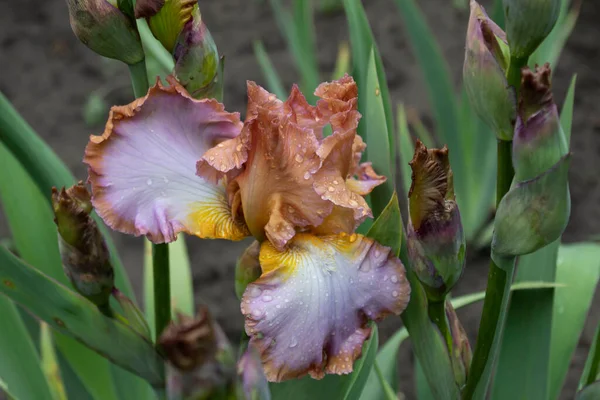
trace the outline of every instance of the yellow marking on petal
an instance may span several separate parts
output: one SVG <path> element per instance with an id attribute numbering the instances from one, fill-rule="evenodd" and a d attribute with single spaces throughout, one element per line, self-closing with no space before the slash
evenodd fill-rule
<path id="1" fill-rule="evenodd" d="M 218 198 L 211 202 L 195 202 L 190 207 L 191 211 L 188 217 L 189 234 L 190 233 L 202 238 L 229 239 L 227 240 L 237 241 L 249 236 L 249 232 L 246 226 L 235 221 L 231 213 L 229 206 L 224 198 Z"/>

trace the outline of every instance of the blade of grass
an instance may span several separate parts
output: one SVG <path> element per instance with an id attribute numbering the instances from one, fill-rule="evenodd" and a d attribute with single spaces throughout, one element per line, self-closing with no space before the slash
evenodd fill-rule
<path id="1" fill-rule="evenodd" d="M 89 301 L 28 265 L 4 249 L 0 247 L 0 291 L 32 312 L 59 332 L 77 339 L 115 363 L 143 377 L 156 387 L 164 387 L 164 381 L 160 372 L 162 360 L 152 345 L 124 324 L 105 316 Z"/>
<path id="2" fill-rule="evenodd" d="M 596 380 L 600 379 L 600 322 L 596 329 L 595 338 L 590 348 L 583 372 L 581 376 L 578 389 L 581 390 L 585 386 L 590 384 Z"/>
<path id="3" fill-rule="evenodd" d="M 0 377 L 15 398 L 28 399 L 53 400 L 48 383 L 43 373 L 40 362 L 40 358 L 15 305 L 6 297 L 0 295 L 0 313 L 3 323 L 0 332 L 0 351 L 2 355 L 0 359 Z"/>
<path id="4" fill-rule="evenodd" d="M 569 245 L 562 245 L 559 250 L 556 281 L 564 284 L 564 287 L 556 289 L 552 328 L 550 361 L 549 398 L 554 399 L 558 398 L 568 370 L 570 362 L 582 332 L 589 309 L 600 278 L 600 245 L 591 243 L 578 243 Z"/>
<path id="5" fill-rule="evenodd" d="M 67 400 L 65 389 L 61 375 L 57 356 L 55 352 L 52 334 L 47 324 L 41 322 L 40 339 L 40 343 L 41 361 L 43 370 L 51 389 L 53 400 Z"/>
<path id="6" fill-rule="evenodd" d="M 267 89 L 274 94 L 280 99 L 286 99 L 286 92 L 280 78 L 271 61 L 263 45 L 262 41 L 258 40 L 253 42 L 253 46 L 255 57 L 256 57 L 263 74 L 267 82 Z"/>
<path id="7" fill-rule="evenodd" d="M 414 146 L 408 126 L 404 105 L 400 104 L 398 107 L 397 121 L 398 125 L 398 143 L 400 159 L 400 167 L 403 187 L 404 191 L 403 196 L 407 197 L 412 181 L 412 171 L 408 163 L 411 161 L 414 153 Z"/>

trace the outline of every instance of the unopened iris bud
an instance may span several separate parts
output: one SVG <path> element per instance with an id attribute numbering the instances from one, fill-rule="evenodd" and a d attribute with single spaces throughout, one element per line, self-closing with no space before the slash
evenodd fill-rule
<path id="1" fill-rule="evenodd" d="M 249 345 L 238 362 L 237 367 L 237 371 L 240 382 L 241 395 L 237 397 L 247 400 L 270 400 L 271 398 L 268 382 L 265 375 L 260 357 L 257 350 L 254 345 Z"/>
<path id="2" fill-rule="evenodd" d="M 459 210 L 455 200 L 453 184 L 453 175 L 450 167 L 447 147 L 441 149 L 427 149 L 422 142 L 417 141 L 414 157 L 410 164 L 412 171 L 412 183 L 409 193 L 409 211 L 410 217 L 407 228 L 407 242 L 412 268 L 423 285 L 430 301 L 442 301 L 458 280 L 463 272 L 465 260 L 465 239 Z"/>
<path id="3" fill-rule="evenodd" d="M 495 253 L 502 256 L 516 256 L 530 253 L 558 239 L 566 227 L 570 213 L 570 200 L 568 184 L 568 171 L 570 156 L 566 139 L 561 127 L 557 108 L 552 99 L 550 79 L 551 72 L 548 64 L 540 68 L 536 67 L 535 72 L 524 68 L 522 75 L 518 117 L 513 145 L 513 159 L 516 183 L 501 201 L 496 214 L 492 248 Z"/>
<path id="4" fill-rule="evenodd" d="M 177 321 L 172 321 L 163 332 L 160 336 L 158 343 L 169 361 L 174 367 L 181 371 L 191 371 L 202 365 L 208 361 L 213 359 L 217 351 L 217 342 L 214 325 L 208 310 L 206 307 L 202 307 L 195 318 L 190 317 L 182 314 L 177 314 Z"/>
<path id="5" fill-rule="evenodd" d="M 513 127 L 516 116 L 516 102 L 514 89 L 508 85 L 506 75 L 509 62 L 508 47 L 505 34 L 487 15 L 484 9 L 476 1 L 472 0 L 470 17 L 466 40 L 466 49 L 463 70 L 463 78 L 466 92 L 472 107 L 478 115 L 497 135 L 500 140 L 512 140 Z"/>
<path id="6" fill-rule="evenodd" d="M 446 301 L 446 316 L 452 341 L 452 348 L 450 352 L 452 366 L 456 382 L 461 388 L 466 384 L 472 359 L 472 350 L 466 333 L 450 301 Z"/>
<path id="7" fill-rule="evenodd" d="M 235 288 L 237 296 L 241 299 L 244 292 L 248 284 L 259 278 L 262 273 L 259 260 L 260 246 L 260 242 L 256 241 L 249 246 L 238 260 L 236 264 L 235 277 Z"/>
<path id="8" fill-rule="evenodd" d="M 513 144 L 513 161 L 517 182 L 532 179 L 549 169 L 568 153 L 568 147 L 565 135 L 562 129 L 558 111 L 551 92 L 551 72 L 549 64 L 537 68 L 533 71 L 528 68 L 522 69 L 522 79 L 519 102 L 518 115 Z"/>
<path id="9" fill-rule="evenodd" d="M 553 29 L 559 15 L 561 6 L 561 0 L 503 0 L 503 7 L 505 11 L 506 30 L 511 56 L 522 59 L 529 57 Z"/>
<path id="10" fill-rule="evenodd" d="M 89 193 L 81 181 L 80 183 L 66 190 L 52 189 L 52 204 L 59 235 L 59 246 L 64 270 L 76 290 L 99 307 L 107 306 L 114 284 L 114 273 L 110 260 L 110 256 L 105 242 L 95 222 L 90 215 L 92 207 Z"/>
<path id="11" fill-rule="evenodd" d="M 72 30 L 81 42 L 95 52 L 105 57 L 119 60 L 131 65 L 140 62 L 145 58 L 139 35 L 133 21 L 117 8 L 116 1 L 110 2 L 106 0 L 67 0 Z"/>
<path id="12" fill-rule="evenodd" d="M 173 51 L 173 55 L 175 62 L 174 75 L 182 86 L 184 86 L 191 96 L 198 99 L 208 97 L 218 97 L 219 87 L 220 82 L 218 78 L 219 62 L 219 57 L 216 45 L 209 31 L 203 22 L 197 5 L 195 6 L 191 18 L 187 21 L 178 37 Z"/>
<path id="13" fill-rule="evenodd" d="M 193 9 L 198 7 L 198 0 L 137 0 L 135 4 L 135 18 L 146 18 L 151 31 L 157 40 L 159 40 L 168 52 L 172 53 L 179 36 L 187 22 L 192 19 L 192 15 Z"/>

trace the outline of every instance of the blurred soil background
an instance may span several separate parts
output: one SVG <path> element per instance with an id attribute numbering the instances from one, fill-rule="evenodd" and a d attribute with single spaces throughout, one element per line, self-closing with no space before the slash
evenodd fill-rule
<path id="1" fill-rule="evenodd" d="M 92 91 L 108 92 L 110 104 L 125 104 L 132 100 L 127 69 L 120 64 L 102 59 L 77 41 L 70 28 L 65 0 L 0 0 L 0 89 L 33 127 L 50 145 L 81 180 L 88 176 L 81 160 L 89 134 L 103 132 L 103 122 L 91 127 L 84 122 L 83 107 Z M 574 154 L 570 174 L 572 202 L 572 216 L 563 240 L 568 242 L 585 240 L 600 233 L 600 182 L 598 157 L 600 153 L 600 23 L 600 4 L 595 0 L 585 0 L 579 20 L 555 71 L 554 94 L 560 106 L 573 73 L 578 75 L 571 147 Z M 246 103 L 245 80 L 254 80 L 261 84 L 266 84 L 253 54 L 252 41 L 262 39 L 287 88 L 297 79 L 298 75 L 266 0 L 200 0 L 202 14 L 222 54 L 227 57 L 225 99 L 227 110 L 244 112 Z M 429 127 L 433 130 L 423 81 L 393 0 L 363 0 L 383 58 L 393 103 L 401 102 L 416 109 Z M 187 238 L 193 270 L 194 287 L 199 301 L 207 304 L 232 340 L 239 338 L 243 321 L 233 287 L 234 265 L 237 257 L 250 242 L 235 243 Z M 429 0 L 418 2 L 440 43 L 458 88 L 460 83 L 468 12 L 455 9 L 449 0 Z M 339 43 L 348 39 L 345 16 L 342 11 L 328 15 L 316 14 L 320 71 L 333 71 Z M 562 398 L 572 398 L 600 315 L 600 296 L 597 295 L 589 320 L 572 363 L 572 367 Z M 470 251 L 467 269 L 454 293 L 458 295 L 486 289 L 488 249 Z M 142 292 L 142 239 L 115 234 L 115 239 L 139 298 Z M 400 357 L 401 387 L 408 399 L 415 398 L 413 380 L 413 359 L 406 344 Z M 461 309 L 458 313 L 473 343 L 476 336 L 481 308 L 480 304 Z M 381 326 L 384 340 L 400 326 L 400 318 L 388 318 Z M 11 235 L 0 210 L 0 239 Z M 329 80 L 329 72 L 321 78 Z"/>

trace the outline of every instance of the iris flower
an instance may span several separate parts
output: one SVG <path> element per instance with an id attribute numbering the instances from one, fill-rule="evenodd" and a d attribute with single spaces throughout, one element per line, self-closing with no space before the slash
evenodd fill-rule
<path id="1" fill-rule="evenodd" d="M 360 163 L 361 154 L 366 146 L 356 132 L 360 116 L 357 110 L 357 86 L 351 77 L 346 76 L 340 80 L 319 85 L 315 93 L 320 99 L 315 106 L 310 105 L 295 85 L 285 102 L 252 82 L 248 82 L 248 103 L 245 123 L 240 122 L 239 114 L 226 112 L 222 104 L 212 99 L 195 100 L 171 76 L 166 87 L 159 80 L 146 95 L 125 106 L 113 106 L 103 135 L 91 137 L 85 153 L 93 195 L 92 201 L 98 213 L 111 228 L 129 234 L 144 235 L 154 243 L 172 242 L 180 231 L 204 238 L 239 240 L 251 235 L 260 243 L 259 260 L 263 274 L 246 288 L 241 305 L 246 331 L 260 354 L 267 378 L 271 381 L 280 381 L 309 374 L 318 379 L 326 373 L 349 374 L 371 330 L 367 322 L 403 312 L 408 302 L 410 290 L 401 261 L 386 247 L 353 231 L 372 213 L 363 196 L 386 179 L 375 173 L 369 163 Z M 324 138 L 323 127 L 331 125 L 333 133 Z"/>

